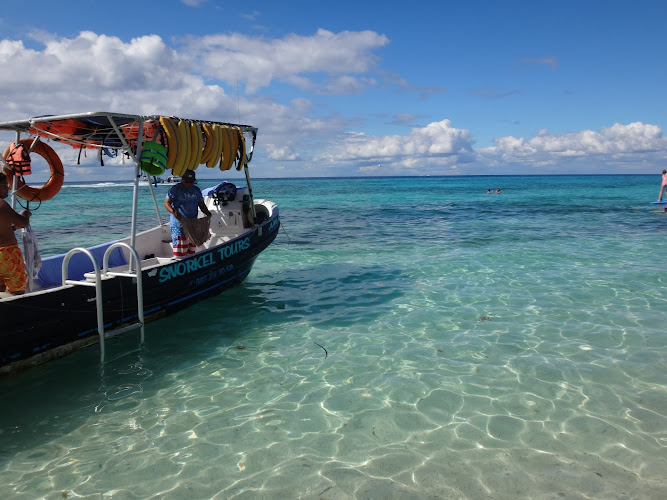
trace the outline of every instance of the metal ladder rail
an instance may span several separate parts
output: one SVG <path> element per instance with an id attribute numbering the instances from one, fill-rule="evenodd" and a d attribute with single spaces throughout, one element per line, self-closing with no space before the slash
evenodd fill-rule
<path id="1" fill-rule="evenodd" d="M 105 276 L 131 277 L 136 279 L 137 291 L 137 310 L 138 322 L 113 330 L 118 334 L 134 329 L 140 328 L 140 343 L 143 344 L 145 337 L 145 325 L 143 301 L 143 286 L 141 268 L 141 261 L 137 252 L 131 245 L 123 242 L 116 242 L 108 247 L 105 252 L 103 259 L 103 269 L 102 274 Z M 114 272 L 108 270 L 108 263 L 111 251 L 119 247 L 125 247 L 130 253 L 130 259 L 127 272 Z M 132 272 L 132 258 L 136 264 L 136 271 Z"/>
<path id="2" fill-rule="evenodd" d="M 101 282 L 103 277 L 98 264 L 92 253 L 87 248 L 77 247 L 69 251 L 63 259 L 62 268 L 62 285 L 78 285 L 95 287 L 96 298 L 97 327 L 99 336 L 100 352 L 100 361 L 104 363 L 105 353 L 105 334 L 103 312 L 102 287 Z M 135 277 L 137 281 L 137 291 L 138 315 L 139 321 L 116 330 L 116 333 L 120 333 L 134 329 L 141 328 L 141 342 L 143 345 L 144 339 L 144 327 L 143 290 L 141 272 L 141 262 L 136 251 L 130 246 L 125 243 L 117 242 L 109 247 L 105 253 L 103 260 L 105 276 L 118 276 Z M 137 264 L 137 273 L 117 273 L 108 271 L 108 262 L 111 249 L 120 246 L 126 246 L 131 253 L 131 257 L 135 257 Z M 87 255 L 93 264 L 95 275 L 95 282 L 72 280 L 67 279 L 69 262 L 76 253 L 83 253 Z"/>
<path id="3" fill-rule="evenodd" d="M 103 362 L 105 353 L 104 346 L 104 329 L 102 309 L 102 291 L 100 270 L 98 264 L 93 255 L 87 248 L 77 247 L 70 250 L 65 256 L 62 263 L 62 285 L 74 285 L 91 286 L 95 287 L 96 291 L 97 323 L 100 346 L 100 353 L 101 359 Z M 85 253 L 93 263 L 95 275 L 95 282 L 71 280 L 67 279 L 68 275 L 68 268 L 70 259 L 77 253 Z"/>

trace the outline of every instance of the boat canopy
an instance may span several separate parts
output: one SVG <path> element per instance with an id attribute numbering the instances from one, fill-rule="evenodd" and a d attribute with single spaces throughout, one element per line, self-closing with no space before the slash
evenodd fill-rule
<path id="1" fill-rule="evenodd" d="M 23 120 L 0 123 L 0 131 L 16 132 L 15 144 L 22 142 L 33 150 L 40 141 L 30 139 L 22 140 L 20 135 L 25 134 L 72 146 L 80 151 L 87 148 L 98 149 L 101 165 L 103 152 L 113 157 L 120 150 L 128 155 L 135 163 L 131 237 L 130 245 L 134 248 L 137 226 L 137 208 L 138 184 L 141 170 L 152 176 L 164 173 L 167 166 L 174 175 L 180 176 L 188 169 L 196 169 L 199 164 L 206 163 L 207 167 L 212 167 L 219 163 L 220 170 L 229 170 L 235 162 L 237 170 L 244 169 L 252 210 L 255 217 L 248 167 L 252 158 L 257 132 L 257 127 L 230 123 L 153 115 L 138 115 L 108 112 L 87 112 L 77 114 L 40 116 Z M 12 208 L 16 205 L 17 196 L 30 202 L 46 200 L 58 193 L 63 182 L 64 173 L 61 162 L 54 152 L 52 158 L 43 151 L 34 150 L 46 158 L 51 169 L 49 181 L 41 188 L 30 188 L 12 169 Z M 160 226 L 163 225 L 160 210 L 152 185 L 149 184 Z M 2 159 L 2 171 L 7 172 L 7 165 Z M 251 143 L 247 142 L 244 134 L 251 134 Z M 170 143 L 172 147 L 168 155 L 166 146 Z M 212 140 L 203 143 L 205 135 Z M 204 151 L 208 152 L 204 159 Z"/>
<path id="2" fill-rule="evenodd" d="M 142 142 L 154 140 L 154 136 L 160 125 L 160 115 L 146 116 L 107 112 L 88 112 L 79 114 L 59 115 L 48 115 L 31 118 L 24 120 L 5 122 L 0 123 L 0 130 L 11 131 L 33 135 L 70 145 L 75 148 L 92 148 L 125 149 L 136 146 L 139 130 L 142 130 Z M 252 135 L 252 142 L 248 152 L 249 158 L 256 139 L 257 128 L 252 126 L 204 120 L 184 119 L 190 122 L 207 123 L 238 128 L 243 134 L 248 133 Z"/>

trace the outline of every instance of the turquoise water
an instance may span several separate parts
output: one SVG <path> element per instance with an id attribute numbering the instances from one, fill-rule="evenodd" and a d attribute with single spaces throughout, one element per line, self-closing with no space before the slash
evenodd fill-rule
<path id="1" fill-rule="evenodd" d="M 96 346 L 0 382 L 0 496 L 4 498 L 470 498 L 667 498 L 667 279 L 665 262 L 667 214 L 653 212 L 660 176 L 495 177 L 254 180 L 255 195 L 278 202 L 284 227 L 274 244 L 260 256 L 243 286 L 146 327 L 146 347 L 137 350 L 137 336 L 131 333 L 107 343 L 107 363 L 100 368 Z M 43 253 L 64 252 L 84 238 L 92 244 L 123 235 L 130 220 L 121 208 L 130 198 L 130 187 L 114 185 L 65 186 L 63 194 L 40 208 L 33 219 Z M 142 202 L 143 228 L 156 218 L 152 202 Z M 75 220 L 88 223 L 83 230 L 69 226 Z M 485 194 L 500 186 L 502 194 Z"/>

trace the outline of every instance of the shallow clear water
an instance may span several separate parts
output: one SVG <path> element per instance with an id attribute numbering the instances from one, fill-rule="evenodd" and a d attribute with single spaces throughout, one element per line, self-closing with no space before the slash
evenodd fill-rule
<path id="1" fill-rule="evenodd" d="M 665 247 L 667 214 L 652 212 L 659 176 L 550 176 L 546 177 L 496 177 L 254 180 L 255 195 L 278 202 L 284 227 L 274 244 L 262 254 L 243 286 L 146 327 L 146 345 L 140 350 L 132 332 L 108 343 L 108 362 L 100 368 L 96 346 L 0 382 L 0 496 L 8 498 L 262 498 L 667 498 L 667 363 Z M 123 235 L 130 218 L 119 208 L 131 197 L 128 186 L 65 186 L 64 195 L 44 204 L 32 219 L 44 253 L 65 252 L 82 237 L 69 226 L 74 219 L 102 223 L 84 230 L 90 245 Z M 142 202 L 142 226 L 149 226 L 156 214 L 151 202 Z M 485 190 L 499 187 L 504 193 L 487 195 Z M 95 203 L 103 203 L 105 217 L 101 219 Z"/>

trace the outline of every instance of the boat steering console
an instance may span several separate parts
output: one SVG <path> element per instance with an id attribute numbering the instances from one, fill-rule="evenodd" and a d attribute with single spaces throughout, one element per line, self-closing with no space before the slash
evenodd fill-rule
<path id="1" fill-rule="evenodd" d="M 231 183 L 227 182 L 222 182 L 209 196 L 213 199 L 216 206 L 223 205 L 221 206 L 226 206 L 228 202 L 234 201 L 237 193 L 237 189 L 235 185 Z"/>

